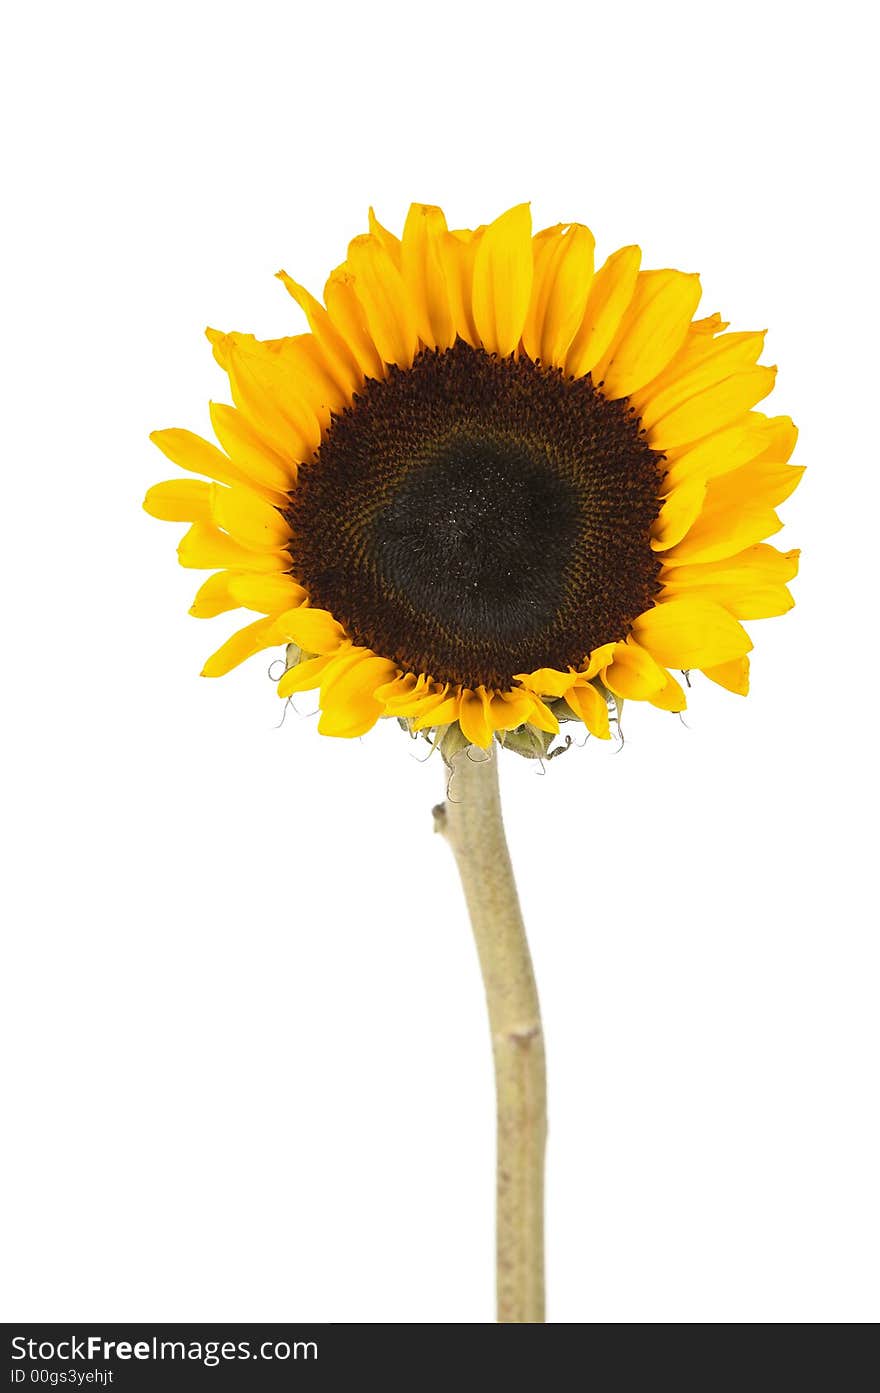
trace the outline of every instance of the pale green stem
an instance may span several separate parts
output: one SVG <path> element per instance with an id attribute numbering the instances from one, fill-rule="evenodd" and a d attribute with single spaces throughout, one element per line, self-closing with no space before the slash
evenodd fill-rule
<path id="1" fill-rule="evenodd" d="M 456 755 L 445 802 L 435 809 L 435 826 L 448 840 L 457 861 L 476 942 L 486 994 L 494 1057 L 497 1109 L 497 1320 L 502 1323 L 538 1323 L 544 1321 L 543 1181 L 546 1134 L 546 1083 L 544 1046 L 536 986 L 501 816 L 496 749 L 486 752 L 471 748 Z"/>

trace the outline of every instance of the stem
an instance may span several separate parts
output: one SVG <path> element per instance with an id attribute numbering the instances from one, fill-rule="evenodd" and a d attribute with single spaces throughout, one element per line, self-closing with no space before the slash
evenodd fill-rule
<path id="1" fill-rule="evenodd" d="M 539 1323 L 544 1321 L 543 1183 L 546 1134 L 546 1085 L 544 1046 L 536 985 L 502 821 L 496 753 L 468 749 L 456 756 L 446 802 L 434 809 L 436 829 L 446 837 L 456 857 L 474 933 L 485 988 L 494 1056 L 497 1106 L 497 1320 L 502 1323 Z"/>

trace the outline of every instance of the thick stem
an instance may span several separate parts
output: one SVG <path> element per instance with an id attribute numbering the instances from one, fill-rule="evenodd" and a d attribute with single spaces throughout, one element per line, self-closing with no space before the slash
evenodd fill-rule
<path id="1" fill-rule="evenodd" d="M 461 878 L 476 942 L 486 992 L 494 1058 L 497 1102 L 497 1283 L 498 1321 L 504 1323 L 544 1322 L 543 1183 L 546 1130 L 546 1084 L 544 1046 L 536 986 L 501 816 L 496 752 L 471 749 L 457 754 L 445 803 L 435 809 L 435 823 L 453 848 Z"/>

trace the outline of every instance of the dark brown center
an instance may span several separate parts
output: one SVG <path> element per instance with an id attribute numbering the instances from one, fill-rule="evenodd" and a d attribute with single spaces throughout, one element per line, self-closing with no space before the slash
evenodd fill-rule
<path id="1" fill-rule="evenodd" d="M 545 666 L 566 670 L 602 643 L 625 637 L 634 619 L 654 602 L 660 565 L 649 544 L 650 527 L 658 513 L 663 457 L 651 450 L 627 401 L 607 401 L 588 378 L 571 380 L 524 357 L 498 359 L 459 340 L 446 352 L 423 350 L 408 371 L 392 367 L 385 381 L 368 380 L 350 408 L 333 420 L 313 461 L 303 466 L 289 506 L 293 571 L 317 606 L 330 610 L 357 642 L 393 660 L 406 670 L 466 686 L 507 687 L 515 674 Z"/>

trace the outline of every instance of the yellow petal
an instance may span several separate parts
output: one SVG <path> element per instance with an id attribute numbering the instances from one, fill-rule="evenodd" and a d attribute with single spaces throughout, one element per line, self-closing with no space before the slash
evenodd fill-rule
<path id="1" fill-rule="evenodd" d="M 474 322 L 482 343 L 487 352 L 505 356 L 513 352 L 522 335 L 531 295 L 533 271 L 531 239 L 531 216 L 528 204 L 520 204 L 504 213 L 487 227 L 477 247 L 474 268 L 473 299 Z"/>
<path id="2" fill-rule="evenodd" d="M 793 607 L 794 601 L 786 584 L 797 572 L 799 552 L 780 553 L 774 548 L 762 545 L 749 548 L 736 556 L 720 561 L 671 567 L 663 575 L 663 596 L 669 598 L 691 594 L 699 595 L 721 604 L 740 620 L 773 617 L 783 614 Z"/>
<path id="3" fill-rule="evenodd" d="M 396 267 L 400 270 L 402 262 L 402 250 L 400 240 L 380 223 L 376 217 L 373 208 L 369 207 L 368 224 L 370 233 L 382 247 Z"/>
<path id="4" fill-rule="evenodd" d="M 365 650 L 360 650 L 358 660 L 349 666 L 332 681 L 322 685 L 321 693 L 322 713 L 318 727 L 319 733 L 344 738 L 352 738 L 362 735 L 372 727 L 383 713 L 383 706 L 374 695 L 376 688 L 393 679 L 399 671 L 394 664 Z"/>
<path id="5" fill-rule="evenodd" d="M 568 705 L 574 714 L 581 719 L 591 734 L 601 739 L 610 739 L 610 727 L 607 701 L 591 682 L 585 682 L 570 689 L 565 698 Z"/>
<path id="6" fill-rule="evenodd" d="M 701 295 L 699 276 L 671 270 L 641 272 L 623 324 L 621 334 L 607 364 L 597 367 L 596 378 L 601 381 L 603 394 L 613 399 L 628 395 L 642 387 L 661 371 L 681 346 Z"/>
<path id="7" fill-rule="evenodd" d="M 410 673 L 397 678 L 382 688 L 378 688 L 375 694 L 385 707 L 386 714 L 393 716 L 408 717 L 420 712 L 425 703 L 432 701 L 438 703 L 445 696 L 446 688 L 437 689 L 424 674 L 418 676 Z"/>
<path id="8" fill-rule="evenodd" d="M 781 530 L 783 524 L 774 509 L 759 502 L 752 505 L 743 500 L 732 506 L 716 506 L 710 489 L 707 493 L 707 501 L 698 519 L 685 537 L 667 552 L 664 559 L 671 565 L 682 563 L 702 563 L 723 559 L 739 553 L 743 549 L 759 540 L 772 536 Z"/>
<path id="9" fill-rule="evenodd" d="M 438 686 L 422 675 L 418 680 L 417 685 L 407 700 L 389 701 L 386 708 L 389 715 L 396 715 L 420 722 L 424 719 L 426 726 L 433 723 L 433 713 L 449 698 L 449 684 Z M 416 724 L 415 729 L 423 728 L 422 724 Z M 457 719 L 457 706 L 455 715 L 449 719 Z"/>
<path id="10" fill-rule="evenodd" d="M 195 523 L 183 537 L 178 547 L 178 558 L 181 565 L 188 568 L 210 570 L 225 568 L 262 572 L 287 571 L 290 565 L 290 558 L 286 551 L 254 551 L 247 548 L 227 534 L 211 524 Z"/>
<path id="11" fill-rule="evenodd" d="M 656 551 L 664 551 L 674 546 L 684 537 L 696 520 L 703 506 L 708 486 L 699 478 L 678 486 L 665 500 L 659 515 L 652 528 L 651 548 Z"/>
<path id="12" fill-rule="evenodd" d="M 311 331 L 321 350 L 329 371 L 340 393 L 348 399 L 362 385 L 363 377 L 344 337 L 336 327 L 326 309 L 305 289 L 281 270 L 277 275 L 291 296 L 305 313 Z"/>
<path id="13" fill-rule="evenodd" d="M 782 525 L 775 511 L 776 505 L 784 500 L 797 485 L 803 472 L 802 467 L 770 463 L 751 463 L 709 482 L 702 511 L 685 537 L 667 553 L 666 560 L 671 565 L 715 561 L 738 554 L 747 547 L 779 531 Z"/>
<path id="14" fill-rule="evenodd" d="M 649 700 L 660 693 L 666 685 L 668 675 L 660 664 L 632 637 L 615 645 L 612 661 L 602 671 L 602 681 L 615 694 L 625 699 L 640 700 Z"/>
<path id="15" fill-rule="evenodd" d="M 377 687 L 374 695 L 384 706 L 387 714 L 400 714 L 394 708 L 398 705 L 405 706 L 408 701 L 412 699 L 417 690 L 423 691 L 426 679 L 411 673 L 406 673 L 392 679 L 388 682 Z"/>
<path id="16" fill-rule="evenodd" d="M 296 481 L 297 474 L 296 461 L 284 459 L 273 451 L 253 429 L 239 411 L 227 405 L 211 402 L 210 407 L 211 421 L 217 438 L 241 475 L 244 481 L 265 491 L 270 491 L 272 501 L 282 501 Z M 236 483 L 240 479 L 224 479 L 219 482 Z"/>
<path id="17" fill-rule="evenodd" d="M 665 685 L 660 692 L 649 698 L 650 704 L 662 710 L 677 713 L 685 710 L 687 705 L 685 693 L 680 683 L 667 671 Z"/>
<path id="18" fill-rule="evenodd" d="M 770 462 L 783 463 L 788 461 L 795 447 L 798 437 L 798 430 L 789 416 L 780 416 L 772 418 L 763 417 L 766 427 L 768 437 L 764 448 L 756 459 L 756 463 Z"/>
<path id="19" fill-rule="evenodd" d="M 721 584 L 741 582 L 744 578 L 755 584 L 784 584 L 795 578 L 798 572 L 800 549 L 793 549 L 784 553 L 772 546 L 763 543 L 749 547 L 734 555 L 709 563 L 684 564 L 664 567 L 662 578 L 665 584 L 684 585 L 690 583 L 697 585 L 707 582 Z"/>
<path id="20" fill-rule="evenodd" d="M 713 666 L 744 656 L 753 646 L 744 628 L 720 605 L 698 596 L 682 596 L 666 601 L 661 601 L 640 616 L 633 625 L 633 639 L 663 666 L 685 670 L 695 667 Z"/>
<path id="21" fill-rule="evenodd" d="M 608 348 L 618 329 L 622 317 L 633 296 L 642 253 L 637 246 L 627 246 L 612 254 L 593 278 L 587 300 L 583 320 L 574 337 L 566 359 L 566 372 L 576 377 L 584 376 L 591 371 Z"/>
<path id="22" fill-rule="evenodd" d="M 734 485 L 742 490 L 750 501 L 761 500 L 775 507 L 787 500 L 797 487 L 805 471 L 805 467 L 776 463 L 772 461 L 754 461 L 726 477 L 732 492 Z"/>
<path id="23" fill-rule="evenodd" d="M 423 707 L 412 722 L 412 729 L 416 731 L 450 724 L 459 719 L 462 697 L 460 692 L 456 691 L 446 697 L 433 697 L 424 703 Z"/>
<path id="24" fill-rule="evenodd" d="M 708 316 L 692 322 L 688 335 L 695 339 L 701 336 L 711 337 L 728 328 L 728 323 L 723 321 L 719 314 L 716 312 Z"/>
<path id="25" fill-rule="evenodd" d="M 556 264 L 554 278 L 546 303 L 541 342 L 541 356 L 545 363 L 563 368 L 571 345 L 583 322 L 590 288 L 593 280 L 595 239 L 589 228 L 574 223 L 563 238 L 563 251 Z"/>
<path id="26" fill-rule="evenodd" d="M 670 492 L 681 484 L 697 479 L 707 481 L 724 473 L 728 473 L 760 455 L 770 437 L 765 418 L 761 413 L 751 412 L 743 416 L 734 424 L 705 438 L 697 444 L 667 454 L 667 470 L 663 484 L 664 491 Z"/>
<path id="27" fill-rule="evenodd" d="M 294 642 L 305 652 L 316 654 L 323 654 L 335 651 L 346 637 L 344 630 L 328 611 L 307 606 L 294 609 L 285 616 L 284 637 Z"/>
<path id="28" fill-rule="evenodd" d="M 612 661 L 617 644 L 612 642 L 598 647 L 590 653 L 585 667 L 577 676 L 588 681 L 596 676 Z"/>
<path id="29" fill-rule="evenodd" d="M 531 301 L 523 334 L 523 348 L 531 357 L 549 365 L 564 367 L 570 345 L 583 321 L 589 289 L 593 278 L 595 241 L 588 228 L 574 223 L 565 233 L 552 229 L 541 240 L 534 238 L 534 279 Z"/>
<path id="30" fill-rule="evenodd" d="M 351 390 L 341 388 L 334 376 L 322 347 L 315 335 L 306 333 L 278 341 L 282 350 L 282 356 L 290 371 L 294 390 L 299 401 L 304 403 L 316 417 L 323 429 L 327 427 L 333 414 L 339 414 L 351 404 Z"/>
<path id="31" fill-rule="evenodd" d="M 749 658 L 746 656 L 726 663 L 703 669 L 704 675 L 717 684 L 736 694 L 747 696 L 749 691 Z"/>
<path id="32" fill-rule="evenodd" d="M 529 723 L 539 729 L 551 734 L 557 734 L 559 730 L 559 722 L 547 705 L 538 695 L 533 693 L 531 709 L 529 715 Z"/>
<path id="33" fill-rule="evenodd" d="M 418 334 L 414 310 L 400 271 L 378 239 L 370 235 L 361 235 L 352 240 L 348 250 L 348 266 L 354 276 L 356 293 L 363 309 L 373 340 L 383 361 L 404 368 L 410 367 L 418 347 Z"/>
<path id="34" fill-rule="evenodd" d="M 476 691 L 464 690 L 461 695 L 459 721 L 463 735 L 471 744 L 485 749 L 492 743 L 493 730 L 489 717 L 489 707 L 490 701 L 484 687 L 479 687 Z"/>
<path id="35" fill-rule="evenodd" d="M 756 364 L 763 348 L 765 332 L 727 334 L 715 339 L 702 339 L 699 354 L 692 352 L 686 364 L 682 366 L 677 359 L 654 381 L 633 397 L 633 404 L 647 430 L 663 417 L 698 393 L 723 382 L 734 373 Z"/>
<path id="36" fill-rule="evenodd" d="M 208 677 L 218 677 L 224 675 L 251 656 L 269 647 L 278 645 L 281 641 L 275 630 L 275 620 L 271 618 L 261 618 L 233 634 L 206 662 L 201 675 Z"/>
<path id="37" fill-rule="evenodd" d="M 493 731 L 508 731 L 516 729 L 528 721 L 533 709 L 533 699 L 529 693 L 507 692 L 503 693 L 495 693 L 490 700 L 489 709 L 489 723 Z"/>
<path id="38" fill-rule="evenodd" d="M 161 520 L 192 522 L 209 522 L 211 517 L 211 489 L 215 486 L 203 480 L 187 479 L 175 479 L 154 485 L 147 491 L 143 504 L 144 510 L 152 516 Z"/>
<path id="39" fill-rule="evenodd" d="M 533 273 L 531 297 L 522 333 L 522 346 L 527 355 L 536 360 L 541 359 L 541 337 L 547 301 L 552 285 L 555 266 L 561 252 L 566 225 L 559 223 L 532 234 Z"/>
<path id="40" fill-rule="evenodd" d="M 656 450 L 660 451 L 700 439 L 726 426 L 769 394 L 774 387 L 776 368 L 756 366 L 733 374 L 723 381 L 698 393 L 660 419 L 648 432 L 649 444 Z"/>
<path id="41" fill-rule="evenodd" d="M 340 645 L 322 675 L 320 691 L 321 707 L 325 707 L 336 686 L 347 673 L 367 657 L 372 656 L 371 650 L 347 641 Z"/>
<path id="42" fill-rule="evenodd" d="M 550 668 L 540 668 L 528 674 L 517 674 L 515 680 L 519 681 L 530 691 L 536 694 L 556 698 L 562 697 L 579 679 L 579 674 L 572 671 L 564 672 Z"/>
<path id="43" fill-rule="evenodd" d="M 286 698 L 296 693 L 311 690 L 319 686 L 323 674 L 333 659 L 333 655 L 322 655 L 301 662 L 287 669 L 279 681 L 277 690 L 279 697 Z"/>
<path id="44" fill-rule="evenodd" d="M 278 615 L 301 605 L 306 601 L 306 592 L 290 575 L 278 574 L 261 575 L 257 574 L 229 574 L 229 591 L 236 604 L 261 613 Z"/>
<path id="45" fill-rule="evenodd" d="M 224 570 L 210 575 L 199 589 L 189 612 L 193 617 L 210 618 L 239 607 L 240 603 L 231 592 L 230 583 L 232 577 L 235 573 Z"/>
<path id="46" fill-rule="evenodd" d="M 342 266 L 333 272 L 325 285 L 324 296 L 328 314 L 333 324 L 348 345 L 364 378 L 381 379 L 385 374 L 385 367 L 371 335 L 365 313 L 357 296 L 353 276 Z"/>
<path id="47" fill-rule="evenodd" d="M 183 469 L 223 483 L 234 484 L 248 484 L 247 476 L 214 445 L 190 431 L 176 428 L 152 432 L 149 438 L 166 456 Z"/>
<path id="48" fill-rule="evenodd" d="M 718 335 L 729 326 L 715 313 L 707 318 L 692 321 L 687 330 L 682 346 L 658 375 L 641 389 L 632 394 L 632 402 L 638 411 L 647 400 L 653 400 L 654 395 L 671 382 L 676 380 L 702 360 L 707 353 L 712 351 L 712 346 Z"/>
<path id="49" fill-rule="evenodd" d="M 480 347 L 480 336 L 474 320 L 473 301 L 473 284 L 476 255 L 485 229 L 480 229 L 465 240 L 459 234 L 448 232 L 440 238 L 438 250 L 443 268 L 454 332 L 473 347 Z"/>
<path id="50" fill-rule="evenodd" d="M 205 334 L 212 346 L 212 353 L 215 360 L 224 371 L 228 373 L 229 361 L 229 336 L 221 331 L 209 327 L 205 329 Z"/>
<path id="51" fill-rule="evenodd" d="M 664 596 L 698 594 L 720 603 L 740 620 L 773 617 L 785 613 L 795 604 L 786 585 L 797 573 L 799 550 L 782 553 L 764 544 L 749 548 L 735 556 L 720 561 L 671 567 L 663 574 Z"/>
<path id="52" fill-rule="evenodd" d="M 304 461 L 311 458 L 320 441 L 321 425 L 315 410 L 305 397 L 306 388 L 299 376 L 303 353 L 293 351 L 293 340 L 258 341 L 253 335 L 233 333 L 225 336 L 225 350 L 229 380 L 234 402 L 258 436 L 282 459 Z"/>
<path id="53" fill-rule="evenodd" d="M 743 579 L 737 582 L 676 585 L 664 585 L 662 593 L 663 598 L 697 594 L 720 604 L 738 619 L 756 619 L 781 616 L 794 607 L 794 600 L 787 586 L 783 584 L 762 584 Z"/>
<path id="54" fill-rule="evenodd" d="M 403 277 L 415 312 L 419 336 L 425 345 L 442 349 L 450 347 L 455 342 L 455 328 L 446 285 L 446 278 L 440 247 L 447 230 L 446 219 L 440 207 L 413 203 L 410 208 L 401 242 L 401 265 Z"/>
<path id="55" fill-rule="evenodd" d="M 284 547 L 290 538 L 290 528 L 282 513 L 260 496 L 245 487 L 227 487 L 217 484 L 208 485 L 211 492 L 211 515 L 214 522 L 242 545 L 254 551 L 277 550 Z"/>

